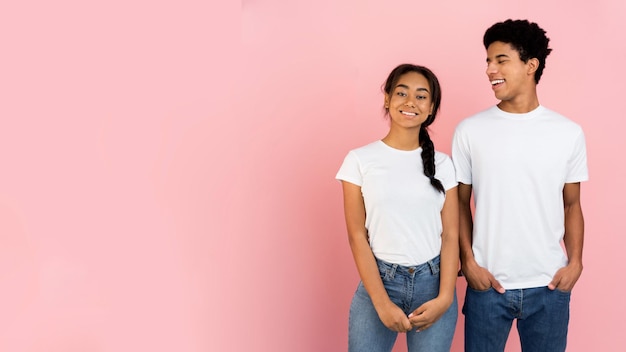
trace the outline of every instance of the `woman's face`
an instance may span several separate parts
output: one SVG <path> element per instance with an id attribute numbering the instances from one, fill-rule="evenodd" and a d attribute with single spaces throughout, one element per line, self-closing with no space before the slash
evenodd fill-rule
<path id="1" fill-rule="evenodd" d="M 404 128 L 419 128 L 432 112 L 433 104 L 428 80 L 422 74 L 415 72 L 409 72 L 404 74 L 400 77 L 390 93 L 385 93 L 385 106 L 388 110 L 392 125 Z"/>

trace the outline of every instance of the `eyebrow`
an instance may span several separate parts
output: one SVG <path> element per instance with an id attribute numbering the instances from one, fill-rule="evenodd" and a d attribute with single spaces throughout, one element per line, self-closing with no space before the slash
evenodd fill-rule
<path id="1" fill-rule="evenodd" d="M 410 89 L 409 88 L 409 87 L 403 84 L 399 84 L 395 87 L 398 88 Z M 428 92 L 430 91 L 426 88 L 421 87 L 416 89 L 418 91 L 423 91 Z"/>

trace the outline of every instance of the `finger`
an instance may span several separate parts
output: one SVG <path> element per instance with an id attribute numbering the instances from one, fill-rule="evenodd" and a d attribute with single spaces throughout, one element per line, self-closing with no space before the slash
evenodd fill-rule
<path id="1" fill-rule="evenodd" d="M 404 332 L 410 331 L 413 327 L 413 326 L 407 318 L 406 323 L 405 321 L 403 328 L 404 326 Z"/>
<path id="2" fill-rule="evenodd" d="M 422 325 L 422 326 L 417 328 L 416 331 L 416 332 L 420 332 L 425 330 L 429 328 L 432 325 L 430 324 L 424 324 L 426 325 Z"/>
<path id="3" fill-rule="evenodd" d="M 491 282 L 491 286 L 498 292 L 501 294 L 505 293 L 505 290 L 499 282 L 499 281 L 494 278 L 492 278 Z"/>
<path id="4" fill-rule="evenodd" d="M 412 325 L 412 327 L 418 327 L 424 324 L 424 318 L 421 316 L 415 316 L 411 318 L 410 321 Z"/>
<path id="5" fill-rule="evenodd" d="M 428 314 L 421 313 L 417 315 L 410 316 L 409 320 L 413 326 L 419 326 L 425 324 L 429 319 L 430 318 L 426 315 Z"/>
<path id="6" fill-rule="evenodd" d="M 548 285 L 548 287 L 550 290 L 554 290 L 558 287 L 561 280 L 560 276 L 556 275 L 555 275 L 552 280 Z"/>
<path id="7" fill-rule="evenodd" d="M 422 305 L 416 309 L 411 313 L 409 314 L 408 318 L 410 319 L 414 317 L 416 317 L 420 315 L 426 311 L 426 308 Z"/>

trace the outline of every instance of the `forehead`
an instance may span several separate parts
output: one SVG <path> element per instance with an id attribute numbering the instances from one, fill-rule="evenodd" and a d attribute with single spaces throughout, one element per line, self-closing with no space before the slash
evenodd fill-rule
<path id="1" fill-rule="evenodd" d="M 498 41 L 494 41 L 496 42 L 491 43 L 487 49 L 487 55 L 488 59 L 492 59 L 498 56 L 505 55 L 512 58 L 519 58 L 519 54 L 517 50 L 513 48 L 513 46 L 509 43 L 502 42 Z"/>
<path id="2" fill-rule="evenodd" d="M 396 82 L 395 87 L 401 86 L 405 86 L 411 88 L 428 87 L 429 83 L 425 76 L 417 72 L 408 72 L 400 76 Z"/>

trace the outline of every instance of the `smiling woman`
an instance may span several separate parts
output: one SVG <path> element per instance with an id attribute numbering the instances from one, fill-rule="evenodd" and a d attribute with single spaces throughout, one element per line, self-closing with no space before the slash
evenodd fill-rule
<path id="1" fill-rule="evenodd" d="M 336 176 L 343 184 L 345 215 L 350 245 L 361 280 L 350 307 L 349 351 L 391 351 L 399 332 L 406 333 L 408 351 L 449 351 L 454 333 L 458 312 L 455 288 L 458 259 L 458 217 L 455 174 L 449 157 L 436 151 L 426 128 L 433 123 L 441 101 L 441 90 L 436 76 L 426 67 L 404 64 L 395 68 L 390 74 L 384 86 L 384 106 L 390 121 L 389 131 L 383 139 L 350 151 Z"/>
<path id="2" fill-rule="evenodd" d="M 428 80 L 421 74 L 414 71 L 410 71 L 400 76 L 395 86 L 390 92 L 385 92 L 385 108 L 391 119 L 391 129 L 400 128 L 420 128 L 423 123 L 431 116 L 434 104 L 431 99 Z M 414 150 L 419 144 L 419 138 L 414 141 L 415 145 L 407 147 Z M 403 149 L 401 145 L 399 149 Z"/>

